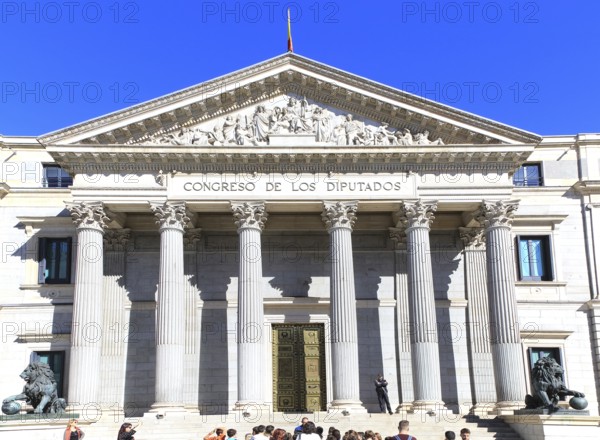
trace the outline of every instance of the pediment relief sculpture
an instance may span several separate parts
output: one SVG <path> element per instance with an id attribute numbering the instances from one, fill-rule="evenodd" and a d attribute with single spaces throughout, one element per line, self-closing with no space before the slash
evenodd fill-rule
<path id="1" fill-rule="evenodd" d="M 350 145 L 408 146 L 425 145 L 445 145 L 441 138 L 431 140 L 429 130 L 414 134 L 408 129 L 392 129 L 384 122 L 378 124 L 355 119 L 352 114 L 343 114 L 316 104 L 311 104 L 304 98 L 300 99 L 285 95 L 286 105 L 269 107 L 263 104 L 256 106 L 251 112 L 241 112 L 235 116 L 230 114 L 210 127 L 207 123 L 194 127 L 181 129 L 175 132 L 163 134 L 142 142 L 140 144 L 159 145 L 237 146 L 252 145 L 258 146 L 271 144 L 270 138 L 276 135 L 313 135 L 316 143 L 341 146 Z"/>

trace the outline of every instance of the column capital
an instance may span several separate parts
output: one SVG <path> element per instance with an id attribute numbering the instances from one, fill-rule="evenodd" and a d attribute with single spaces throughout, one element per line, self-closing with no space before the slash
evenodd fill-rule
<path id="1" fill-rule="evenodd" d="M 103 242 L 104 250 L 109 252 L 111 251 L 116 252 L 123 251 L 127 251 L 131 233 L 130 229 L 107 229 L 103 237 Z"/>
<path id="2" fill-rule="evenodd" d="M 481 247 L 482 249 L 485 245 L 485 232 L 484 228 L 480 227 L 459 227 L 459 234 L 462 241 L 465 247 L 476 248 Z"/>
<path id="3" fill-rule="evenodd" d="M 110 220 L 102 202 L 67 202 L 66 205 L 77 228 L 86 229 L 94 229 L 103 232 L 107 227 L 107 225 Z"/>
<path id="4" fill-rule="evenodd" d="M 268 215 L 265 209 L 265 201 L 249 202 L 243 202 L 231 201 L 231 207 L 234 218 L 234 223 L 238 228 L 238 232 L 243 229 L 255 229 L 259 231 L 263 231 Z"/>
<path id="5" fill-rule="evenodd" d="M 163 203 L 151 203 L 150 207 L 157 219 L 156 222 L 159 226 L 159 230 L 170 229 L 176 229 L 182 232 L 184 231 L 190 221 L 190 214 L 186 207 L 185 202 L 165 202 Z"/>
<path id="6" fill-rule="evenodd" d="M 398 228 L 403 228 L 407 229 L 412 228 L 425 228 L 429 229 L 433 220 L 435 219 L 434 213 L 437 209 L 437 202 L 433 201 L 427 202 L 420 200 L 415 201 L 403 201 L 401 205 L 401 209 L 393 215 L 394 220 Z"/>
<path id="7" fill-rule="evenodd" d="M 405 228 L 389 227 L 389 238 L 393 241 L 395 250 L 407 250 L 407 237 L 405 233 Z"/>
<path id="8" fill-rule="evenodd" d="M 356 220 L 356 214 L 358 207 L 358 201 L 339 202 L 331 201 L 324 201 L 323 203 L 324 209 L 321 216 L 329 233 L 333 228 L 344 228 L 352 230 Z"/>
<path id="9" fill-rule="evenodd" d="M 201 238 L 201 228 L 193 228 L 185 231 L 183 238 L 183 242 L 184 250 L 189 251 L 195 251 L 197 243 Z"/>
<path id="10" fill-rule="evenodd" d="M 481 206 L 474 214 L 476 219 L 486 230 L 495 227 L 505 227 L 510 229 L 514 218 L 514 214 L 518 207 L 519 200 L 505 201 L 506 200 L 491 201 L 487 201 L 483 200 Z"/>

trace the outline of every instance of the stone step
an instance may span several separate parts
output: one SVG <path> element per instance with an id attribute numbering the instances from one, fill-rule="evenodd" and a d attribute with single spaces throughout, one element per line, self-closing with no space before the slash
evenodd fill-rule
<path id="1" fill-rule="evenodd" d="M 154 414 L 148 414 L 141 419 L 136 440 L 175 440 L 200 439 L 217 426 L 232 427 L 238 431 L 237 438 L 243 440 L 245 435 L 251 433 L 252 427 L 261 424 L 268 424 L 291 431 L 299 424 L 294 416 L 280 413 L 248 420 L 230 415 L 226 416 L 213 415 L 209 416 L 188 415 L 182 416 L 167 415 L 159 420 Z M 500 420 L 487 420 L 469 421 L 451 414 L 448 421 L 441 417 L 434 417 L 410 414 L 405 418 L 411 422 L 411 433 L 420 440 L 441 440 L 445 431 L 452 430 L 458 435 L 462 427 L 468 427 L 472 433 L 472 438 L 479 440 L 520 440 L 520 436 Z M 310 415 L 317 426 L 323 426 L 326 433 L 330 426 L 334 426 L 343 433 L 348 430 L 364 431 L 369 429 L 381 433 L 384 437 L 396 435 L 398 423 L 401 419 L 398 415 L 376 414 L 359 414 L 352 416 L 335 417 L 330 414 L 324 413 Z M 86 430 L 95 440 L 113 440 L 121 423 L 103 421 L 89 426 Z"/>
<path id="2" fill-rule="evenodd" d="M 334 426 L 343 433 L 351 428 L 357 431 L 371 430 L 381 433 L 383 437 L 396 435 L 399 421 L 404 418 L 411 422 L 411 433 L 420 440 L 442 440 L 445 431 L 452 430 L 458 435 L 461 428 L 468 427 L 471 431 L 472 438 L 478 440 L 521 440 L 518 434 L 513 431 L 510 426 L 497 419 L 466 418 L 451 414 L 431 416 L 419 414 L 400 415 L 374 414 L 358 414 L 338 417 L 334 414 L 315 413 L 308 416 L 318 426 L 322 426 L 326 434 L 330 426 Z M 233 415 L 214 415 L 204 416 L 196 414 L 179 415 L 167 413 L 164 418 L 158 419 L 155 414 L 147 414 L 141 418 L 127 420 L 133 423 L 141 422 L 137 430 L 136 440 L 200 440 L 210 431 L 219 425 L 238 430 L 237 439 L 242 440 L 251 432 L 253 426 L 270 424 L 291 431 L 297 426 L 302 415 L 275 413 L 266 414 L 262 417 L 247 419 Z M 65 422 L 49 424 L 15 424 L 14 429 L 7 425 L 0 427 L 0 440 L 15 440 L 15 430 L 27 433 L 27 438 L 38 440 L 56 440 L 65 429 Z M 111 417 L 106 417 L 92 423 L 80 419 L 80 425 L 86 434 L 86 438 L 97 440 L 114 440 L 123 420 L 118 421 Z"/>

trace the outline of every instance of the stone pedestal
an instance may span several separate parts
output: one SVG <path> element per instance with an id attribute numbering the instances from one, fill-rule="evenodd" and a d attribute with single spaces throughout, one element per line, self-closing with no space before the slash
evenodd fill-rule
<path id="1" fill-rule="evenodd" d="M 523 440 L 562 440 L 570 438 L 581 440 L 597 440 L 600 436 L 600 417 L 580 414 L 562 414 L 558 412 L 551 415 L 533 414 L 523 414 L 503 415 L 499 417 L 511 426 L 511 428 L 517 432 Z"/>

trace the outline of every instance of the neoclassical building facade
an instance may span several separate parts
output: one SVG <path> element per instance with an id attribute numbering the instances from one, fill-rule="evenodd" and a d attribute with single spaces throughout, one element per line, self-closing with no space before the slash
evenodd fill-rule
<path id="1" fill-rule="evenodd" d="M 278 412 L 344 410 L 356 413 L 379 411 L 372 380 L 381 372 L 386 378 L 392 407 L 400 410 L 503 411 L 522 406 L 525 394 L 531 391 L 530 367 L 541 356 L 552 356 L 563 366 L 566 385 L 586 393 L 591 413 L 598 415 L 600 340 L 598 213 L 600 186 L 600 134 L 542 137 L 382 85 L 290 53 L 188 89 L 40 137 L 0 137 L 2 261 L 0 395 L 19 393 L 18 373 L 32 360 L 51 363 L 61 394 L 74 408 L 92 404 L 129 415 L 170 411 L 221 414 L 258 405 Z"/>

